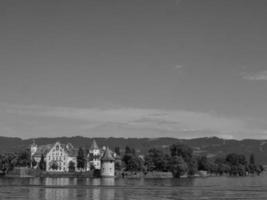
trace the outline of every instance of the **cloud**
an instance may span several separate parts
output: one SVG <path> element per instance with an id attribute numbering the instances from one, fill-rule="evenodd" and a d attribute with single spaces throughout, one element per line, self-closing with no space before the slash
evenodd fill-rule
<path id="1" fill-rule="evenodd" d="M 213 113 L 206 113 L 183 110 L 137 109 L 139 108 L 112 108 L 108 109 L 92 108 L 87 109 L 83 108 L 56 107 L 42 106 L 30 106 L 20 105 L 0 104 L 0 120 L 2 120 L 0 130 L 1 131 L 12 130 L 14 133 L 42 135 L 48 136 L 55 135 L 63 135 L 67 136 L 78 135 L 83 135 L 89 132 L 96 136 L 135 137 L 155 137 L 164 136 L 188 138 L 192 137 L 215 136 L 213 135 L 224 137 L 224 136 L 231 137 L 236 133 L 241 132 L 246 130 L 246 123 L 241 120 L 219 116 Z"/>
<path id="2" fill-rule="evenodd" d="M 180 65 L 176 65 L 175 68 L 176 69 L 181 69 L 185 66 Z"/>
<path id="3" fill-rule="evenodd" d="M 241 74 L 243 79 L 247 80 L 258 81 L 262 81 L 267 80 L 267 70 L 263 70 L 265 71 L 262 71 L 254 73 L 243 73 Z"/>

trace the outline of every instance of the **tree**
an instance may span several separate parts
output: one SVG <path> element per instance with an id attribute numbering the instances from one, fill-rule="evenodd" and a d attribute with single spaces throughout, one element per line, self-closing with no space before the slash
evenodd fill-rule
<path id="1" fill-rule="evenodd" d="M 12 153 L 7 153 L 9 154 L 4 154 L 0 156 L 0 168 L 1 166 L 0 170 L 1 170 L 7 173 L 8 171 L 12 170 L 15 166 L 17 162 L 17 155 Z"/>
<path id="2" fill-rule="evenodd" d="M 74 172 L 75 170 L 75 163 L 72 161 L 70 161 L 69 164 L 69 172 Z"/>
<path id="3" fill-rule="evenodd" d="M 153 148 L 149 150 L 147 155 L 145 157 L 145 164 L 149 172 L 154 170 L 159 171 L 169 171 L 169 155 L 164 154 L 161 150 L 154 148 Z"/>
<path id="4" fill-rule="evenodd" d="M 120 152 L 120 147 L 116 146 L 118 147 L 115 147 L 115 152 L 119 157 L 121 153 Z"/>
<path id="5" fill-rule="evenodd" d="M 120 171 L 122 167 L 122 164 L 120 160 L 115 160 L 115 170 L 116 170 Z"/>
<path id="6" fill-rule="evenodd" d="M 256 172 L 257 172 L 257 167 L 255 163 L 255 159 L 254 154 L 251 154 L 249 160 L 249 164 L 248 168 L 250 173 L 253 174 Z"/>
<path id="7" fill-rule="evenodd" d="M 173 156 L 171 161 L 170 164 L 171 170 L 174 176 L 174 177 L 178 177 L 178 178 L 185 174 L 188 170 L 188 167 L 186 163 L 182 157 L 180 156 Z"/>
<path id="8" fill-rule="evenodd" d="M 34 158 L 32 161 L 32 167 L 35 167 L 37 164 L 36 160 Z"/>
<path id="9" fill-rule="evenodd" d="M 252 154 L 250 155 L 249 164 L 254 165 L 255 163 L 255 161 L 254 154 Z"/>
<path id="10" fill-rule="evenodd" d="M 188 175 L 193 175 L 197 172 L 198 168 L 198 164 L 196 159 L 192 157 L 191 159 L 186 162 L 188 167 Z"/>
<path id="11" fill-rule="evenodd" d="M 47 170 L 46 169 L 46 163 L 44 159 L 44 155 L 42 153 L 41 158 L 39 164 L 39 168 L 43 171 Z"/>
<path id="12" fill-rule="evenodd" d="M 17 161 L 16 166 L 21 167 L 30 167 L 31 161 L 30 151 L 28 149 L 24 151 L 23 151 L 19 153 L 18 153 L 17 157 Z"/>
<path id="13" fill-rule="evenodd" d="M 229 154 L 226 156 L 226 163 L 227 161 L 230 165 L 234 165 L 235 166 L 239 164 L 239 156 L 237 154 L 233 153 Z"/>
<path id="14" fill-rule="evenodd" d="M 245 155 L 241 154 L 239 155 L 238 156 L 238 163 L 242 165 L 247 165 L 247 161 Z"/>
<path id="15" fill-rule="evenodd" d="M 172 144 L 170 148 L 170 152 L 172 157 L 176 156 L 180 156 L 185 160 L 183 161 L 188 162 L 190 161 L 192 157 L 193 151 L 189 146 L 181 144 Z"/>
<path id="16" fill-rule="evenodd" d="M 202 170 L 207 171 L 209 170 L 209 164 L 208 160 L 206 156 L 201 156 L 198 160 L 198 170 Z"/>
<path id="17" fill-rule="evenodd" d="M 141 169 L 141 162 L 137 156 L 132 155 L 126 164 L 126 170 L 129 171 L 140 171 Z"/>
<path id="18" fill-rule="evenodd" d="M 84 157 L 84 152 L 82 148 L 79 148 L 77 158 L 77 168 L 80 169 L 84 169 L 86 162 L 85 155 Z"/>
<path id="19" fill-rule="evenodd" d="M 155 167 L 153 160 L 151 157 L 145 157 L 145 162 L 146 170 L 149 171 L 154 171 Z"/>
<path id="20" fill-rule="evenodd" d="M 126 146 L 125 149 L 125 154 L 131 154 L 132 152 L 129 146 Z"/>
<path id="21" fill-rule="evenodd" d="M 230 172 L 229 170 L 230 175 L 231 175 L 238 176 L 236 175 L 242 176 L 246 175 L 246 172 L 248 168 L 247 165 L 246 157 L 244 156 L 245 155 L 232 153 L 227 155 L 225 161 L 226 159 L 226 165 L 227 163 L 230 167 Z"/>
<path id="22" fill-rule="evenodd" d="M 178 157 L 182 157 L 184 161 L 187 165 L 188 173 L 189 175 L 193 175 L 197 172 L 198 166 L 197 160 L 194 158 L 193 157 L 193 151 L 189 146 L 182 144 L 172 144 L 170 148 L 171 157 L 172 157 L 171 159 L 178 156 Z"/>
<path id="23" fill-rule="evenodd" d="M 125 152 L 125 153 L 122 159 L 122 160 L 125 164 L 125 167 L 127 171 L 138 171 L 142 169 L 142 163 L 140 159 L 136 154 L 135 150 L 130 148 L 127 146 L 126 145 Z"/>

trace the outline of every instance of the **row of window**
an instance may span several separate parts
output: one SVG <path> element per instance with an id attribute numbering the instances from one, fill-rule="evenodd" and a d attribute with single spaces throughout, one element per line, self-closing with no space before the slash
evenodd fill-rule
<path id="1" fill-rule="evenodd" d="M 64 157 L 52 156 L 48 156 L 48 160 L 57 160 L 61 161 L 64 160 L 65 162 L 66 158 L 64 155 Z"/>
<path id="2" fill-rule="evenodd" d="M 58 169 L 53 171 L 61 171 L 61 170 L 65 171 L 67 169 L 64 167 L 58 167 Z M 51 168 L 51 170 L 52 170 L 52 169 Z"/>
<path id="3" fill-rule="evenodd" d="M 62 156 L 64 154 L 62 153 L 56 152 L 58 153 L 53 153 L 50 155 L 55 156 Z"/>
<path id="4" fill-rule="evenodd" d="M 102 170 L 103 171 L 108 171 L 108 169 L 107 169 L 103 167 Z M 111 171 L 112 173 L 112 168 L 109 168 L 110 173 Z"/>

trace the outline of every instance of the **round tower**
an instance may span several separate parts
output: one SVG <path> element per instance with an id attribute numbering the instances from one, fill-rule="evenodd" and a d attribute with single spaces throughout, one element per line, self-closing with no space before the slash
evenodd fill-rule
<path id="1" fill-rule="evenodd" d="M 101 159 L 101 176 L 104 177 L 114 177 L 115 175 L 115 161 L 114 163 L 115 159 L 113 157 L 111 152 L 109 148 L 107 147 L 104 153 L 102 158 Z"/>

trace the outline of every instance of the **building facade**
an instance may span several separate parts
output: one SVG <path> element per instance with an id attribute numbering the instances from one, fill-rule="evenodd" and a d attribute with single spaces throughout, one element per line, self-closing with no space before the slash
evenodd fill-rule
<path id="1" fill-rule="evenodd" d="M 42 156 L 44 157 L 44 160 L 46 164 L 46 171 L 53 172 L 67 172 L 71 170 L 75 171 L 77 168 L 77 149 L 76 149 L 69 143 L 65 145 L 66 144 L 62 144 L 59 142 L 54 143 L 56 144 L 50 144 L 37 146 L 34 142 L 31 146 L 31 158 L 37 162 L 36 167 L 38 166 L 41 160 Z"/>
<path id="2" fill-rule="evenodd" d="M 95 140 L 94 139 L 89 150 L 89 152 L 87 156 L 87 171 L 91 171 L 89 170 L 94 169 L 100 170 L 101 166 L 101 151 L 98 146 Z"/>

